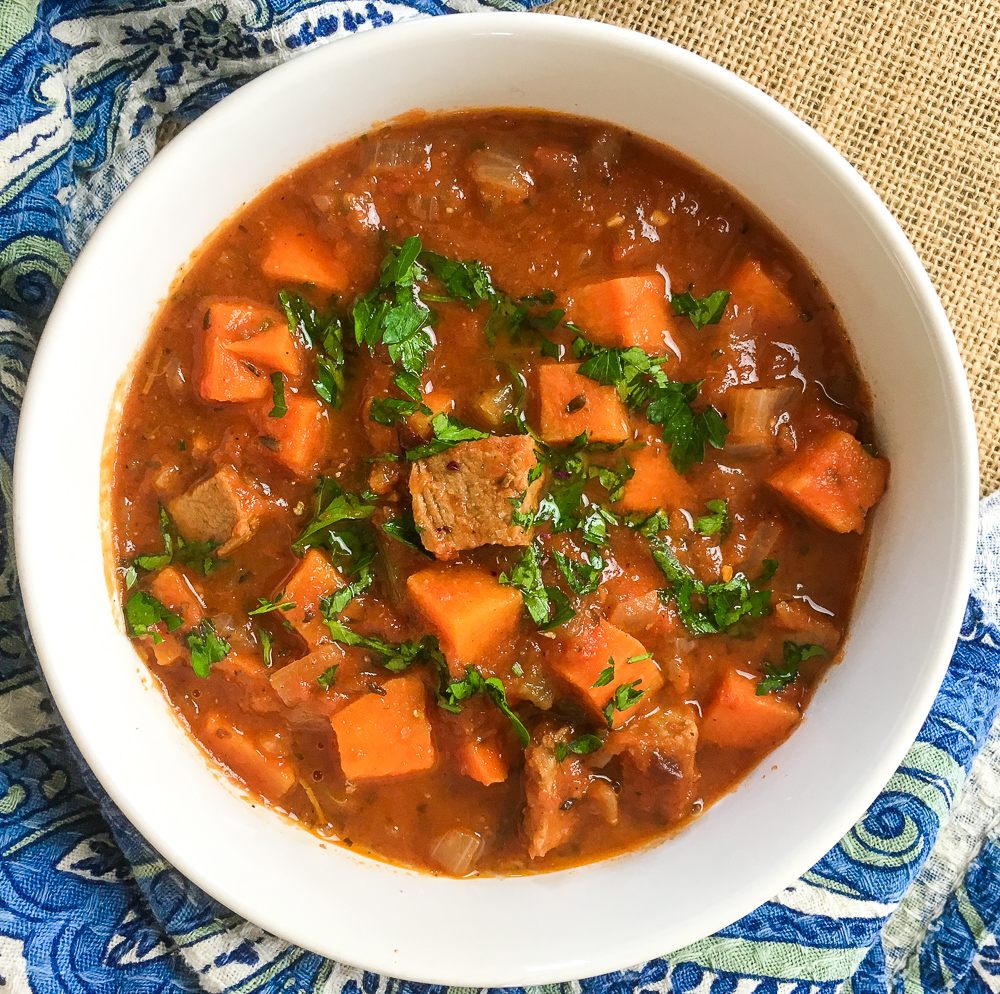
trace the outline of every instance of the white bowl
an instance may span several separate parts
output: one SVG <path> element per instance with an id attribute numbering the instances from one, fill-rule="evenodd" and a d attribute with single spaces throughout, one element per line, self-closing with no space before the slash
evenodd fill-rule
<path id="1" fill-rule="evenodd" d="M 203 116 L 157 156 L 103 221 L 73 269 L 43 335 L 25 397 L 15 465 L 15 527 L 21 586 L 34 640 L 56 703 L 80 749 L 111 796 L 158 851 L 221 902 L 279 936 L 351 964 L 413 980 L 479 986 L 538 984 L 597 974 L 671 951 L 732 922 L 789 884 L 840 838 L 886 783 L 926 716 L 951 655 L 969 588 L 976 524 L 977 456 L 967 385 L 946 317 L 913 249 L 875 194 L 832 148 L 780 106 L 736 77 L 688 52 L 628 31 L 551 15 L 479 14 L 423 20 L 373 31 L 312 51 L 250 83 Z M 871 526 L 871 545 L 845 658 L 823 682 L 801 728 L 734 791 L 676 837 L 643 851 L 568 871 L 516 878 L 456 880 L 415 873 L 355 856 L 248 802 L 215 771 L 177 723 L 122 631 L 119 609 L 108 592 L 101 464 L 109 415 L 115 416 L 122 381 L 176 272 L 214 228 L 276 178 L 313 154 L 408 109 L 537 107 L 611 121 L 679 149 L 743 193 L 801 250 L 838 305 L 874 395 L 878 445 L 892 461 L 892 482 Z M 768 841 L 749 852 L 749 839 Z"/>

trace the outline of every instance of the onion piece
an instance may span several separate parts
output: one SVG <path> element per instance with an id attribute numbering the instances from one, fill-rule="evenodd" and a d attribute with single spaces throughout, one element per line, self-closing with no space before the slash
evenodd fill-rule
<path id="1" fill-rule="evenodd" d="M 795 387 L 764 388 L 752 387 L 733 387 L 726 394 L 729 407 L 728 435 L 725 450 L 727 455 L 751 458 L 760 458 L 773 450 L 774 444 L 773 424 L 795 392 Z"/>
<path id="2" fill-rule="evenodd" d="M 762 574 L 764 561 L 770 557 L 782 534 L 783 528 L 775 519 L 766 519 L 758 525 L 749 538 L 741 563 L 741 570 L 751 581 Z"/>
<path id="3" fill-rule="evenodd" d="M 528 197 L 534 185 L 531 175 L 524 167 L 521 157 L 509 151 L 500 151 L 487 148 L 473 154 L 471 170 L 472 175 L 479 187 L 482 198 L 492 206 L 499 207 L 506 203 L 520 202 Z"/>
<path id="4" fill-rule="evenodd" d="M 368 166 L 372 171 L 379 172 L 391 171 L 400 169 L 429 171 L 430 167 L 430 153 L 431 145 L 424 143 L 407 142 L 387 139 L 378 141 L 374 144 Z"/>
<path id="5" fill-rule="evenodd" d="M 466 875 L 481 853 L 484 842 L 479 835 L 466 829 L 457 828 L 448 831 L 437 839 L 431 848 L 430 857 L 446 871 L 456 876 Z"/>

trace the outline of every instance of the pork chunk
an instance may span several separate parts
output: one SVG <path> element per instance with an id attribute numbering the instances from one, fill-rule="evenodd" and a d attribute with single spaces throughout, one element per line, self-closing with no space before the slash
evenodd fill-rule
<path id="1" fill-rule="evenodd" d="M 524 828 L 529 838 L 529 854 L 532 859 L 539 858 L 570 839 L 576 829 L 579 813 L 576 807 L 583 799 L 592 781 L 592 777 L 581 758 L 571 752 L 560 762 L 556 754 L 557 743 L 564 747 L 572 736 L 568 728 L 550 728 L 544 728 L 525 752 L 525 774 L 526 806 Z"/>
<path id="2" fill-rule="evenodd" d="M 223 555 L 244 544 L 253 536 L 259 524 L 260 500 L 231 467 L 224 467 L 209 479 L 195 486 L 169 503 L 168 510 L 185 541 L 216 542 L 218 555 Z"/>
<path id="3" fill-rule="evenodd" d="M 413 502 L 413 515 L 424 546 L 440 560 L 455 559 L 460 551 L 486 545 L 522 546 L 530 544 L 534 530 L 513 523 L 511 498 L 522 498 L 518 510 L 523 513 L 533 513 L 537 508 L 542 479 L 529 483 L 528 476 L 536 464 L 533 441 L 529 436 L 515 435 L 464 442 L 444 452 L 415 462 L 411 470 L 409 484 Z"/>
<path id="4" fill-rule="evenodd" d="M 610 733 L 600 757 L 617 755 L 623 759 L 623 792 L 634 792 L 642 807 L 655 806 L 657 814 L 669 822 L 682 817 L 690 809 L 698 779 L 695 761 L 698 739 L 698 726 L 691 707 L 666 707 L 630 724 L 627 728 Z"/>

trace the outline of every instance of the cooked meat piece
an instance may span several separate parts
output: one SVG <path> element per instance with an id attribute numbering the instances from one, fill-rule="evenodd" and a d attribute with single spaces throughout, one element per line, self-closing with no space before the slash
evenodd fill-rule
<path id="1" fill-rule="evenodd" d="M 261 501 L 230 466 L 221 469 L 211 478 L 195 486 L 169 503 L 168 510 L 185 541 L 217 542 L 219 555 L 224 555 L 248 541 L 257 529 Z"/>
<path id="2" fill-rule="evenodd" d="M 565 727 L 555 730 L 549 727 L 525 750 L 525 787 L 526 793 L 525 830 L 529 838 L 529 854 L 531 858 L 540 858 L 569 839 L 573 834 L 579 814 L 577 806 L 583 799 L 593 779 L 582 758 L 571 752 L 559 763 L 555 751 L 557 743 L 567 743 L 572 737 L 570 729 Z"/>
<path id="3" fill-rule="evenodd" d="M 840 641 L 840 632 L 832 622 L 802 601 L 796 600 L 783 600 L 775 603 L 773 614 L 777 626 L 787 631 L 789 639 L 797 642 L 817 644 L 829 652 L 833 652 Z"/>
<path id="4" fill-rule="evenodd" d="M 513 524 L 511 498 L 522 498 L 518 511 L 531 514 L 537 509 L 542 477 L 530 484 L 527 477 L 536 464 L 533 440 L 525 434 L 464 442 L 444 452 L 415 462 L 411 470 L 409 485 L 413 500 L 413 514 L 424 546 L 440 560 L 455 559 L 460 551 L 486 545 L 522 546 L 530 543 L 535 531 Z"/>
<path id="5" fill-rule="evenodd" d="M 652 804 L 663 818 L 670 821 L 683 816 L 693 799 L 698 777 L 695 762 L 698 739 L 698 726 L 691 707 L 683 706 L 663 709 L 631 723 L 624 729 L 612 732 L 601 752 L 601 757 L 619 755 L 623 761 L 623 790 L 630 790 L 648 806 Z"/>

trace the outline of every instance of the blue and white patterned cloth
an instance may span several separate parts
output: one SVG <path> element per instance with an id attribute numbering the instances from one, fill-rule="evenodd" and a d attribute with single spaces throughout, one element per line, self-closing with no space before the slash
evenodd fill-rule
<path id="1" fill-rule="evenodd" d="M 132 828 L 79 760 L 59 723 L 30 649 L 19 607 L 11 532 L 11 468 L 19 404 L 37 337 L 72 260 L 100 217 L 154 153 L 158 129 L 187 121 L 253 76 L 310 47 L 349 33 L 407 19 L 480 7 L 475 0 L 180 0 L 0 0 L 0 500 L 4 514 L 0 538 L 0 987 L 20 993 L 195 991 L 429 994 L 428 986 L 375 976 L 288 945 L 232 914 L 179 875 Z M 903 990 L 1000 994 L 1000 951 L 996 938 L 1000 902 L 1000 731 L 991 731 L 1000 699 L 1000 498 L 984 501 L 976 577 L 954 659 L 928 721 L 903 764 L 864 818 L 813 869 L 747 918 L 688 948 L 631 970 L 560 986 L 568 994 L 645 994 L 656 990 L 705 994 L 825 994 Z M 489 0 L 492 7 L 518 9 L 532 0 Z"/>

